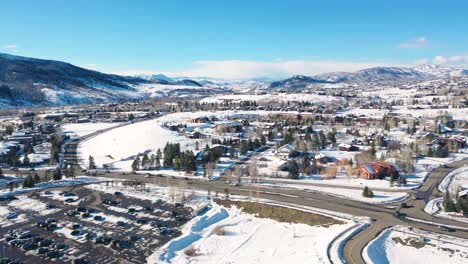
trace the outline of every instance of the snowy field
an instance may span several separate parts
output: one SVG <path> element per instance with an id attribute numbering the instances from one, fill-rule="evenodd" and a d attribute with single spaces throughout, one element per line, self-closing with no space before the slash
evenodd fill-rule
<path id="1" fill-rule="evenodd" d="M 169 114 L 154 120 L 150 120 L 114 129 L 96 136 L 79 144 L 78 152 L 85 168 L 87 166 L 89 155 L 93 156 L 98 167 L 100 167 L 104 164 L 108 164 L 111 168 L 126 171 L 131 171 L 131 164 L 138 153 L 151 152 L 155 152 L 158 148 L 162 150 L 167 143 L 180 143 L 182 150 L 193 150 L 197 141 L 201 146 L 210 145 L 211 140 L 195 139 L 191 139 L 177 132 L 161 127 L 165 123 L 186 123 L 188 131 L 201 130 L 206 134 L 222 139 L 223 135 L 213 135 L 212 124 L 204 123 L 190 123 L 189 120 L 193 118 L 208 116 L 214 116 L 224 120 L 231 118 L 240 117 L 248 115 L 265 115 L 279 112 L 270 111 L 225 111 L 211 112 L 202 111 L 198 112 L 184 112 Z"/>
<path id="2" fill-rule="evenodd" d="M 38 191 L 48 189 L 48 188 L 63 187 L 76 185 L 93 183 L 108 180 L 104 178 L 94 177 L 82 176 L 78 176 L 74 178 L 66 178 L 66 177 L 59 181 L 55 181 L 45 182 L 40 183 L 31 188 L 26 188 L 20 187 L 12 191 L 8 189 L 4 189 L 0 190 L 0 197 L 4 197 L 21 194 L 32 191 Z"/>
<path id="3" fill-rule="evenodd" d="M 91 134 L 100 130 L 106 129 L 112 127 L 120 125 L 122 123 L 70 123 L 66 124 L 61 125 L 61 131 L 69 135 L 73 138 L 76 137 L 82 137 Z"/>
<path id="4" fill-rule="evenodd" d="M 398 263 L 426 264 L 429 263 L 466 263 L 468 256 L 468 240 L 437 234 L 415 229 L 411 230 L 407 227 L 399 226 L 395 226 L 384 231 L 375 239 L 367 245 L 363 252 L 363 256 L 367 263 L 379 264 Z"/>
<path id="5" fill-rule="evenodd" d="M 148 263 L 328 263 L 327 250 L 329 243 L 338 235 L 354 225 L 352 221 L 342 220 L 345 224 L 336 224 L 326 227 L 301 224 L 282 223 L 269 219 L 262 219 L 246 213 L 234 207 L 228 209 L 212 203 L 212 208 L 206 213 L 191 220 L 184 228 L 182 236 L 171 241 L 148 258 Z M 196 248 L 197 252 L 196 256 L 188 257 L 183 250 L 188 247 Z M 223 234 L 218 233 L 222 227 Z"/>
<path id="6" fill-rule="evenodd" d="M 85 188 L 96 190 L 108 193 L 122 192 L 126 196 L 144 200 L 148 200 L 155 204 L 159 200 L 170 203 L 181 202 L 185 199 L 184 205 L 196 209 L 206 204 L 207 198 L 207 193 L 205 192 L 190 190 L 186 188 L 188 186 L 180 186 L 179 188 L 171 187 L 165 187 L 153 184 L 146 184 L 144 189 L 137 189 L 133 186 L 126 186 L 119 183 L 114 184 L 116 185 L 100 184 L 94 184 L 86 185 Z"/>
<path id="7" fill-rule="evenodd" d="M 86 167 L 91 154 L 94 158 L 96 163 L 100 168 L 103 164 L 107 164 L 116 169 L 127 171 L 131 171 L 131 164 L 138 153 L 142 153 L 146 151 L 151 151 L 155 152 L 158 148 L 162 150 L 167 142 L 176 143 L 180 143 L 182 149 L 194 149 L 195 140 L 190 139 L 176 132 L 163 128 L 158 120 L 150 120 L 137 123 L 131 125 L 117 128 L 96 136 L 84 142 L 80 143 L 78 151 Z"/>

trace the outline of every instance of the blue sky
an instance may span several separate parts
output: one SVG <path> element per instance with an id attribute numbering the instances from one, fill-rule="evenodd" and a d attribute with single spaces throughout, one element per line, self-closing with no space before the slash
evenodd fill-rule
<path id="1" fill-rule="evenodd" d="M 83 1 L 2 1 L 0 20 L 0 50 L 4 52 L 26 56 L 62 60 L 78 65 L 103 71 L 126 74 L 160 72 L 172 75 L 205 76 L 229 78 L 244 78 L 301 74 L 312 74 L 331 71 L 352 70 L 381 65 L 414 65 L 420 63 L 435 63 L 461 66 L 468 64 L 468 1 L 253 1 L 155 1 Z"/>

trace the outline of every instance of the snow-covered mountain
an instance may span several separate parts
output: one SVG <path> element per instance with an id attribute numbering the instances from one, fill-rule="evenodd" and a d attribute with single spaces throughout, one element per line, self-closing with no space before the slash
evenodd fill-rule
<path id="1" fill-rule="evenodd" d="M 190 79 L 179 79 L 175 80 L 161 74 L 149 76 L 123 76 L 103 73 L 78 67 L 65 62 L 24 57 L 0 53 L 0 107 L 52 105 L 80 104 L 123 101 L 128 100 L 149 98 L 157 91 L 167 91 L 161 94 L 165 96 L 193 95 L 195 90 L 206 96 L 209 91 L 200 89 L 203 85 L 198 82 Z"/>
<path id="2" fill-rule="evenodd" d="M 140 78 L 151 81 L 155 82 L 168 83 L 174 83 L 175 81 L 175 80 L 163 74 L 137 74 L 139 75 L 135 75 L 135 77 Z"/>
<path id="3" fill-rule="evenodd" d="M 354 72 L 340 72 L 328 73 L 314 76 L 314 78 L 331 82 L 338 83 L 346 83 L 364 85 L 386 84 L 393 83 L 411 82 L 427 80 L 435 77 L 430 74 L 419 71 L 411 68 L 395 67 L 375 67 L 372 68 L 361 70 Z"/>
<path id="4" fill-rule="evenodd" d="M 281 89 L 289 91 L 293 91 L 300 90 L 305 88 L 309 88 L 311 86 L 319 84 L 334 83 L 334 82 L 322 79 L 301 75 L 296 75 L 289 78 L 279 81 L 272 82 L 268 84 L 267 88 L 274 89 Z"/>
<path id="5" fill-rule="evenodd" d="M 130 77 L 103 73 L 78 67 L 64 62 L 23 57 L 0 53 L 0 107 L 74 104 L 112 102 L 136 99 L 168 97 L 198 98 L 231 93 L 267 92 L 271 90 L 284 90 L 294 92 L 305 89 L 355 86 L 367 87 L 392 84 L 415 84 L 430 81 L 447 79 L 457 77 L 468 77 L 468 70 L 434 65 L 423 65 L 412 68 L 388 67 L 378 67 L 352 72 L 335 72 L 312 76 L 297 75 L 280 81 L 254 80 L 224 80 L 206 77 L 194 78 L 187 78 L 181 77 L 171 78 L 162 74 L 148 75 L 141 75 Z"/>
<path id="6" fill-rule="evenodd" d="M 49 60 L 37 59 L 0 53 L 0 106 L 56 105 L 63 104 L 73 104 L 114 101 L 142 98 L 144 96 L 133 87 L 141 84 L 148 83 L 148 81 L 140 78 L 107 74 L 78 67 L 64 62 Z"/>
<path id="7" fill-rule="evenodd" d="M 297 90 L 318 87 L 323 87 L 327 84 L 357 85 L 365 87 L 368 86 L 416 83 L 430 80 L 441 79 L 456 77 L 468 76 L 468 70 L 437 65 L 421 65 L 413 68 L 399 67 L 377 67 L 361 70 L 354 72 L 334 72 L 317 75 L 312 77 L 299 75 L 280 81 L 273 82 L 261 88 L 292 90 Z"/>
<path id="8" fill-rule="evenodd" d="M 422 64 L 411 69 L 413 69 L 423 73 L 429 74 L 435 76 L 439 78 L 446 78 L 453 77 L 468 76 L 468 69 L 464 69 L 439 65 L 434 65 Z"/>
<path id="9" fill-rule="evenodd" d="M 204 86 L 200 83 L 194 80 L 187 78 L 171 78 L 163 74 L 154 74 L 150 75 L 144 74 L 135 75 L 135 77 L 141 78 L 155 83 L 170 85 L 179 85 L 192 86 L 201 87 Z"/>

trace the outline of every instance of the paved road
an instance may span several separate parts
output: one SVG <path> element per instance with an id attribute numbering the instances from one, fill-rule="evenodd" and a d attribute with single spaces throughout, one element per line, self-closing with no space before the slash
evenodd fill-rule
<path id="1" fill-rule="evenodd" d="M 362 256 L 362 251 L 365 246 L 387 227 L 395 225 L 407 225 L 432 232 L 441 233 L 437 224 L 432 224 L 410 221 L 404 218 L 398 218 L 394 216 L 394 210 L 385 206 L 369 204 L 336 197 L 317 192 L 296 190 L 263 186 L 245 186 L 235 187 L 219 181 L 186 180 L 182 178 L 160 177 L 145 178 L 140 175 L 132 174 L 122 175 L 114 171 L 100 176 L 117 179 L 140 180 L 148 183 L 185 188 L 210 191 L 213 195 L 215 193 L 224 194 L 227 190 L 231 194 L 261 198 L 298 205 L 302 205 L 360 216 L 367 216 L 375 220 L 368 228 L 356 235 L 347 242 L 344 248 L 344 257 L 347 263 L 364 263 Z M 468 161 L 461 161 L 450 164 L 450 168 L 442 167 L 433 171 L 420 189 L 423 196 L 422 200 L 407 199 L 408 208 L 400 210 L 403 216 L 416 218 L 441 224 L 461 227 L 466 229 L 459 229 L 449 234 L 451 235 L 468 239 L 468 224 L 446 219 L 435 218 L 423 212 L 425 204 L 431 199 L 442 195 L 437 191 L 437 186 L 446 174 L 452 170 L 468 163 Z M 79 141 L 70 143 L 65 153 L 68 161 L 75 161 L 78 165 L 78 160 L 76 151 Z M 88 135 L 80 140 L 84 140 L 112 129 L 111 128 Z"/>
<path id="2" fill-rule="evenodd" d="M 450 171 L 468 164 L 468 160 L 455 162 L 450 164 L 448 168 L 441 167 L 433 171 L 428 177 L 421 188 L 418 190 L 421 192 L 423 199 L 417 200 L 410 198 L 405 201 L 407 203 L 408 207 L 401 210 L 401 213 L 406 217 L 418 218 L 419 219 L 431 222 L 436 222 L 442 225 L 452 225 L 467 228 L 468 224 L 446 219 L 438 218 L 432 216 L 424 212 L 424 208 L 427 202 L 432 199 L 443 195 L 438 191 L 437 186 Z M 385 218 L 376 218 L 377 220 L 368 228 L 354 236 L 344 247 L 344 254 L 345 260 L 349 263 L 365 263 L 362 257 L 362 252 L 365 246 L 379 234 L 389 226 L 400 224 L 407 225 L 421 229 L 439 233 L 444 233 L 439 230 L 437 225 L 430 225 L 408 220 L 404 218 L 401 219 L 384 217 Z M 458 230 L 455 232 L 449 234 L 451 235 L 466 238 L 468 231 L 464 230 Z"/>

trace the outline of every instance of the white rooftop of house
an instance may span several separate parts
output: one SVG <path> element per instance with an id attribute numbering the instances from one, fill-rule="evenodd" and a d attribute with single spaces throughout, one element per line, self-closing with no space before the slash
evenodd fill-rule
<path id="1" fill-rule="evenodd" d="M 21 145 L 17 142 L 13 141 L 8 141 L 10 142 L 3 142 L 0 146 L 0 153 L 6 154 L 9 150 L 10 148 L 14 147 L 18 147 Z"/>
<path id="2" fill-rule="evenodd" d="M 218 123 L 218 125 L 227 126 L 240 126 L 241 124 L 240 122 L 236 121 L 224 121 L 226 122 L 222 122 Z"/>
<path id="3" fill-rule="evenodd" d="M 319 154 L 316 154 L 314 158 L 317 159 L 319 159 L 327 157 L 327 156 L 321 153 L 317 153 Z"/>
<path id="4" fill-rule="evenodd" d="M 349 148 L 352 146 L 350 144 L 342 143 L 337 146 L 345 148 Z"/>
<path id="5" fill-rule="evenodd" d="M 289 151 L 295 151 L 295 147 L 291 144 L 287 144 L 282 146 L 277 150 L 280 151 L 286 150 Z"/>
<path id="6" fill-rule="evenodd" d="M 212 144 L 210 148 L 222 147 L 223 148 L 231 148 L 229 146 L 221 144 Z"/>
<path id="7" fill-rule="evenodd" d="M 468 189 L 464 190 L 463 190 L 458 193 L 458 196 L 463 196 L 468 195 Z"/>

